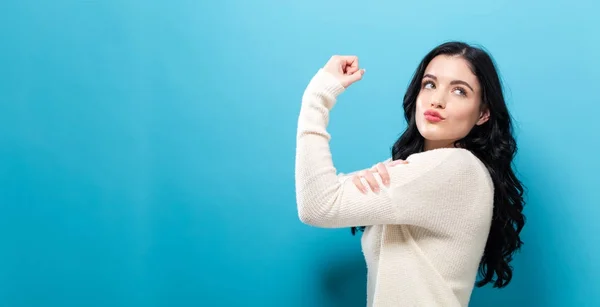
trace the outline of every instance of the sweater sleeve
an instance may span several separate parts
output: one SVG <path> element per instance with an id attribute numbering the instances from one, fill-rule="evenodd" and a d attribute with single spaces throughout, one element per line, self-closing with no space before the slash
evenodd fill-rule
<path id="1" fill-rule="evenodd" d="M 329 113 L 335 104 L 337 96 L 345 90 L 334 76 L 320 69 L 309 83 L 303 95 L 298 122 L 295 173 L 297 207 L 300 220 L 306 224 L 326 228 L 331 228 L 388 224 L 410 224 L 429 226 L 440 219 L 447 218 L 449 214 L 461 214 L 451 204 L 471 201 L 478 191 L 478 184 L 482 179 L 479 165 L 469 158 L 465 159 L 470 153 L 461 149 L 447 149 L 433 150 L 409 157 L 407 164 L 401 164 L 388 168 L 390 176 L 390 186 L 386 187 L 382 184 L 380 176 L 375 175 L 381 189 L 378 193 L 370 192 L 366 194 L 361 193 L 352 182 L 337 174 L 332 159 L 329 143 L 331 137 L 326 129 L 329 121 Z"/>

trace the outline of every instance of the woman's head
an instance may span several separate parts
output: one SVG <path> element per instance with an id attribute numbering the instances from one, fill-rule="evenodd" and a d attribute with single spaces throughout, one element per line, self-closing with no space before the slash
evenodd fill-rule
<path id="1" fill-rule="evenodd" d="M 484 124 L 489 118 L 489 110 L 482 99 L 482 85 L 477 76 L 473 71 L 471 62 L 460 54 L 439 54 L 432 58 L 425 68 L 420 79 L 420 85 L 414 106 L 415 110 L 414 119 L 419 133 L 425 138 L 425 149 L 441 147 L 453 147 L 454 142 L 465 137 L 471 131 L 474 126 Z"/>
<path id="2" fill-rule="evenodd" d="M 496 129 L 502 131 L 506 134 L 512 135 L 510 117 L 505 102 L 499 76 L 492 59 L 485 51 L 462 42 L 449 42 L 438 46 L 428 53 L 422 60 L 415 73 L 404 98 L 404 105 L 405 117 L 409 125 L 417 129 L 424 142 L 424 149 L 461 145 L 466 141 L 473 140 L 477 136 L 482 137 Z M 427 120 L 423 113 L 429 110 L 435 110 L 447 119 L 438 122 Z M 492 145 L 484 138 L 479 140 L 483 144 Z"/>
<path id="3" fill-rule="evenodd" d="M 512 279 L 512 268 L 510 264 L 513 255 L 522 245 L 520 234 L 526 220 L 522 212 L 524 203 L 523 196 L 523 186 L 513 172 L 512 161 L 517 149 L 515 140 L 512 134 L 511 118 L 506 106 L 499 76 L 492 59 L 485 51 L 461 42 L 448 42 L 436 47 L 425 56 L 417 68 L 405 94 L 403 104 L 407 128 L 392 147 L 392 160 L 405 159 L 412 154 L 440 147 L 460 147 L 469 150 L 485 164 L 494 183 L 494 199 L 493 220 L 480 267 L 481 280 L 476 285 L 481 286 L 493 282 L 495 287 L 505 287 Z M 425 113 L 436 111 L 443 119 L 438 119 Z"/>

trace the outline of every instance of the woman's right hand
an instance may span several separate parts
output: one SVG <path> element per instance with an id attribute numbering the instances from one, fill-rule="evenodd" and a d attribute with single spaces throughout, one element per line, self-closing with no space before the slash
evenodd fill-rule
<path id="1" fill-rule="evenodd" d="M 389 188 L 390 178 L 387 168 L 399 164 L 405 164 L 409 162 L 402 160 L 395 160 L 385 164 L 380 162 L 369 169 L 362 170 L 357 174 L 353 176 L 352 180 L 356 187 L 364 194 L 368 193 L 367 187 L 363 184 L 361 179 L 364 178 L 367 182 L 367 184 L 373 192 L 378 193 L 380 189 L 380 187 L 374 175 L 376 172 L 380 176 L 383 184 Z"/>

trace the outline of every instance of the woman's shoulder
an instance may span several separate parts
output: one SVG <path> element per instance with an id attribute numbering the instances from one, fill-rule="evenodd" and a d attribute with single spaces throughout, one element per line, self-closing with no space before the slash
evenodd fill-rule
<path id="1" fill-rule="evenodd" d="M 488 176 L 489 174 L 487 169 L 483 162 L 474 154 L 469 150 L 462 148 L 439 148 L 410 155 L 406 160 L 407 161 L 412 164 L 419 164 L 429 168 L 441 166 L 447 169 L 450 168 L 463 172 L 467 172 L 478 173 L 478 174 Z"/>
<path id="2" fill-rule="evenodd" d="M 408 157 L 406 161 L 426 161 L 430 162 L 441 161 L 452 159 L 457 160 L 471 161 L 474 159 L 479 160 L 472 152 L 466 149 L 462 148 L 439 148 L 413 154 Z"/>

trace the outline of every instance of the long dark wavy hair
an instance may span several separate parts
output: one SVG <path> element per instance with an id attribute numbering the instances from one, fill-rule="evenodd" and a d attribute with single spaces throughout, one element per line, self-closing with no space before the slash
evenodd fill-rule
<path id="1" fill-rule="evenodd" d="M 456 141 L 455 146 L 469 150 L 483 162 L 489 171 L 495 187 L 494 198 L 493 218 L 489 235 L 479 267 L 479 274 L 482 279 L 476 283 L 477 288 L 493 282 L 493 288 L 503 288 L 509 284 L 513 275 L 513 269 L 510 264 L 514 253 L 520 249 L 523 243 L 519 235 L 526 221 L 523 212 L 524 201 L 523 196 L 524 188 L 512 169 L 512 162 L 517 150 L 516 142 L 513 136 L 511 118 L 505 102 L 501 82 L 492 58 L 482 49 L 460 42 L 446 42 L 436 47 L 424 57 L 416 70 L 404 96 L 403 105 L 407 128 L 392 147 L 392 160 L 405 159 L 412 154 L 423 151 L 425 140 L 418 130 L 415 121 L 416 100 L 421 88 L 421 84 L 425 69 L 433 58 L 439 55 L 461 56 L 469 62 L 471 70 L 479 80 L 482 90 L 482 103 L 490 110 L 490 116 L 487 122 L 472 129 L 466 137 Z M 358 230 L 364 231 L 364 227 L 352 227 L 353 236 Z"/>

